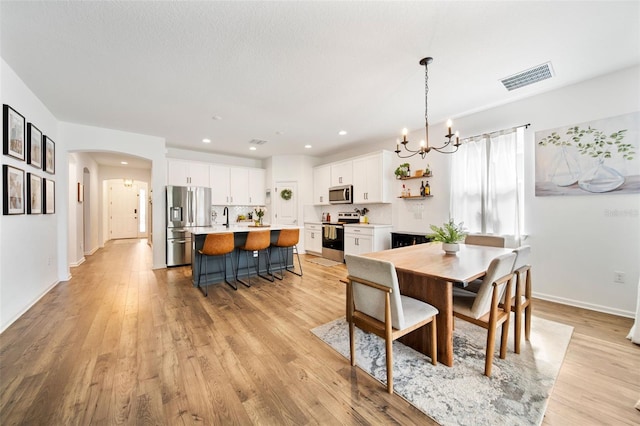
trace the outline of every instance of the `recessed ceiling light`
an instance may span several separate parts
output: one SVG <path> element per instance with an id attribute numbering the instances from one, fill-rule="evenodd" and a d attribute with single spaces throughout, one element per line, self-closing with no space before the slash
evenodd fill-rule
<path id="1" fill-rule="evenodd" d="M 347 131 L 343 130 L 339 131 L 338 134 L 342 136 L 347 134 Z"/>
<path id="2" fill-rule="evenodd" d="M 212 141 L 210 140 L 211 139 L 206 138 L 202 139 L 202 142 L 205 143 L 209 143 Z"/>
<path id="3" fill-rule="evenodd" d="M 254 146 L 251 146 L 249 149 L 253 151 L 257 150 L 258 149 Z"/>
<path id="4" fill-rule="evenodd" d="M 213 117 L 212 115 L 212 119 L 217 121 L 222 120 L 222 117 L 218 115 L 214 115 Z"/>
<path id="5" fill-rule="evenodd" d="M 305 148 L 309 149 L 312 148 L 312 145 L 307 144 L 306 146 L 305 144 Z"/>
<path id="6" fill-rule="evenodd" d="M 127 165 L 129 163 L 125 161 L 123 161 L 119 162 L 123 165 Z"/>

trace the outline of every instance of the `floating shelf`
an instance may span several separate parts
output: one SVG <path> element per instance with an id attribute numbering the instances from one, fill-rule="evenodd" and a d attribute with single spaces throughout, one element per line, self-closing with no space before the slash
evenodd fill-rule
<path id="1" fill-rule="evenodd" d="M 426 196 L 400 196 L 396 198 L 407 199 L 423 199 L 433 197 L 433 195 L 430 195 Z"/>
<path id="2" fill-rule="evenodd" d="M 415 176 L 403 177 L 396 180 L 407 180 L 420 179 L 424 179 L 433 177 L 433 174 L 428 174 L 430 175 Z"/>

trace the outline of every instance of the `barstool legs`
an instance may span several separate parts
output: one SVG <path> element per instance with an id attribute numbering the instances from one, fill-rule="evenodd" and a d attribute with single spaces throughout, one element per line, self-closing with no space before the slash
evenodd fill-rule
<path id="1" fill-rule="evenodd" d="M 207 267 L 206 255 L 200 255 L 200 261 L 198 275 L 197 286 L 203 293 L 206 298 L 208 295 L 208 283 L 201 287 L 202 267 L 202 263 L 205 262 L 205 281 L 208 274 Z M 235 277 L 235 273 L 233 265 L 233 253 L 222 254 L 223 269 L 224 279 L 225 283 L 235 290 L 237 290 L 237 285 L 229 281 L 227 277 L 227 254 L 231 255 L 231 262 L 230 260 L 233 275 L 231 275 Z"/>
<path id="2" fill-rule="evenodd" d="M 271 273 L 271 262 L 270 257 L 269 250 L 265 250 L 267 257 L 267 273 L 270 277 L 260 274 L 259 270 L 260 262 L 260 249 L 253 263 L 257 275 L 262 278 L 271 282 L 274 282 L 274 274 Z M 246 282 L 239 278 L 240 268 L 239 262 L 241 257 L 239 255 L 236 269 L 236 280 L 238 281 L 247 287 L 251 287 L 251 270 L 250 266 L 249 253 L 251 253 L 251 257 L 253 257 L 253 251 L 249 251 L 245 251 L 245 255 L 247 262 L 247 282 Z"/>
<path id="3" fill-rule="evenodd" d="M 280 265 L 279 269 L 280 273 L 280 276 L 273 274 L 277 279 L 282 280 L 284 277 L 284 271 L 288 271 L 294 274 L 299 276 L 303 276 L 303 272 L 300 258 L 297 249 L 296 245 L 289 247 L 277 247 L 278 251 L 278 258 L 280 261 Z M 291 248 L 292 252 L 292 264 L 294 264 L 293 257 L 294 253 L 296 255 L 298 260 L 300 273 L 295 271 L 295 266 L 292 266 L 292 270 L 288 268 L 287 263 L 289 248 Z M 283 256 L 282 252 L 283 248 L 286 252 L 286 255 Z"/>

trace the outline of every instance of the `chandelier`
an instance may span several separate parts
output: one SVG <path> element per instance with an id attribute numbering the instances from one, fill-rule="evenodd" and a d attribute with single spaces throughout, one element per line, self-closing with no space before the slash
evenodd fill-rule
<path id="1" fill-rule="evenodd" d="M 455 153 L 460 145 L 458 132 L 452 133 L 452 121 L 448 120 L 446 124 L 448 132 L 445 136 L 446 140 L 442 146 L 437 147 L 429 145 L 428 99 L 428 66 L 433 60 L 432 56 L 421 59 L 419 63 L 425 67 L 425 140 L 421 140 L 418 150 L 409 149 L 407 146 L 409 142 L 407 138 L 408 131 L 405 127 L 402 131 L 402 141 L 397 140 L 396 154 L 401 158 L 408 158 L 418 154 L 424 159 L 427 153 L 429 153 L 432 149 L 438 152 L 448 154 Z M 400 145 L 403 144 L 406 155 L 401 155 Z"/>

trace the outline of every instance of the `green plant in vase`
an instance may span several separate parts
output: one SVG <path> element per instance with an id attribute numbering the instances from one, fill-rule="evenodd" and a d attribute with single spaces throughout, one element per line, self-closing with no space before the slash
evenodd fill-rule
<path id="1" fill-rule="evenodd" d="M 465 240 L 468 233 L 463 226 L 463 222 L 456 224 L 452 218 L 450 220 L 442 225 L 443 226 L 430 225 L 430 228 L 433 232 L 425 236 L 435 242 L 441 242 L 443 245 L 443 250 L 448 254 L 455 254 L 459 249 L 459 243 Z"/>
<path id="2" fill-rule="evenodd" d="M 400 179 L 404 177 L 408 177 L 410 173 L 410 164 L 408 163 L 403 163 L 396 168 L 395 172 L 394 172 L 397 179 Z"/>
<path id="3" fill-rule="evenodd" d="M 266 212 L 266 208 L 259 207 L 254 209 L 255 215 L 258 219 L 255 219 L 255 226 L 259 226 L 263 225 L 263 218 Z"/>

